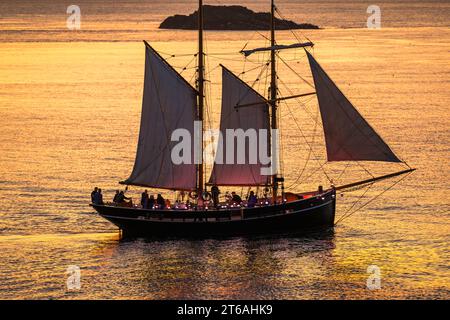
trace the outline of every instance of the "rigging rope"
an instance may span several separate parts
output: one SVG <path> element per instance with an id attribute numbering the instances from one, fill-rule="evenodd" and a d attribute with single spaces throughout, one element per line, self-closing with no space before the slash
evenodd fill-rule
<path id="1" fill-rule="evenodd" d="M 357 203 L 361 201 L 361 200 L 371 188 L 374 184 L 374 182 L 367 185 L 367 188 L 358 198 L 350 207 L 347 211 L 347 212 L 340 220 L 345 218 L 346 215 L 355 207 Z"/>
<path id="2" fill-rule="evenodd" d="M 310 86 L 311 88 L 315 89 L 314 85 L 312 84 L 307 80 L 297 73 L 278 53 L 277 55 L 277 56 L 289 70 L 290 70 L 304 82 Z"/>
<path id="3" fill-rule="evenodd" d="M 206 55 L 213 59 L 220 60 L 230 61 L 237 62 L 242 62 L 242 58 L 228 58 L 220 57 L 220 55 L 215 55 L 210 54 Z M 258 61 L 253 61 L 247 58 L 247 62 L 254 64 L 256 64 L 260 65 L 261 63 Z"/>
<path id="4" fill-rule="evenodd" d="M 294 99 L 300 104 L 309 116 L 312 121 L 318 122 L 319 121 L 318 117 L 316 120 L 314 117 L 311 112 L 306 106 L 306 104 L 302 102 L 299 98 Z M 291 96 L 294 96 L 295 94 L 293 92 L 283 80 L 279 79 L 280 84 L 281 83 Z M 312 97 L 307 102 L 312 101 L 313 97 Z M 287 101 L 285 100 L 284 100 L 285 102 Z"/>
<path id="5" fill-rule="evenodd" d="M 324 164 L 326 164 L 327 162 L 321 165 L 320 164 L 320 160 L 319 159 L 315 154 L 311 145 L 304 134 L 301 128 L 293 114 L 290 108 L 288 103 L 285 101 L 283 101 L 285 104 L 289 112 L 294 120 L 295 125 L 296 123 L 297 128 L 301 134 L 306 143 L 311 151 L 315 159 L 319 164 L 320 165 L 319 170 L 320 169 L 322 169 L 324 173 L 329 182 L 331 183 L 332 181 L 324 169 L 321 168 L 323 168 Z"/>
<path id="6" fill-rule="evenodd" d="M 244 71 L 243 71 L 237 75 L 239 76 L 247 73 L 258 69 L 262 67 L 261 65 L 255 67 L 247 70 L 245 70 L 245 61 L 248 59 L 245 59 L 244 62 Z M 266 66 L 270 65 L 270 62 L 265 63 L 268 65 Z"/>
<path id="7" fill-rule="evenodd" d="M 307 158 L 301 171 L 297 178 L 291 185 L 286 188 L 289 189 L 295 186 L 298 186 L 298 182 L 301 178 L 302 177 L 311 158 L 312 150 L 312 148 L 307 149 L 309 150 Z M 317 130 L 317 121 L 315 121 L 313 131 L 313 138 L 312 143 L 314 143 L 315 137 Z M 295 117 L 291 114 L 291 117 L 296 121 Z M 316 117 L 318 117 L 319 113 L 317 109 L 317 113 Z"/>
<path id="8" fill-rule="evenodd" d="M 363 170 L 373 178 L 374 177 L 370 171 L 366 168 L 364 166 L 360 161 L 354 160 Z M 278 55 L 277 55 L 284 64 L 293 72 L 298 76 L 305 81 L 297 72 L 293 69 Z M 301 104 L 304 108 L 313 121 L 318 121 L 318 117 L 315 119 L 312 117 L 310 111 L 307 109 L 305 104 Z M 292 95 L 294 95 L 293 93 L 285 83 L 280 79 L 280 81 L 284 86 L 288 92 Z M 313 87 L 314 89 L 316 88 L 314 87 Z"/>
<path id="9" fill-rule="evenodd" d="M 217 65 L 213 68 L 209 70 L 209 71 L 204 74 L 207 76 L 208 76 L 214 71 L 220 67 L 220 64 Z M 212 83 L 211 81 L 208 82 Z M 209 61 L 208 64 L 209 66 Z"/>
<path id="10" fill-rule="evenodd" d="M 171 54 L 163 52 L 158 50 L 158 53 L 161 55 L 165 55 L 169 57 L 164 59 L 167 60 L 171 58 L 178 57 L 195 56 L 199 55 L 197 53 L 193 54 L 194 53 L 178 54 Z"/>
<path id="11" fill-rule="evenodd" d="M 293 68 L 289 66 L 279 54 L 277 54 L 278 58 L 282 61 L 284 65 L 288 67 L 292 72 L 309 85 L 313 87 L 315 90 L 315 87 L 297 73 Z M 316 125 L 319 121 L 318 116 L 314 117 L 305 104 L 298 100 L 312 120 L 313 120 Z M 363 170 L 373 178 L 373 176 L 371 172 L 363 165 L 358 161 L 355 161 Z M 294 95 L 292 91 L 282 80 L 278 78 L 280 82 L 291 95 Z M 302 134 L 303 138 L 307 141 L 296 120 L 295 121 L 297 126 Z M 322 171 L 326 174 L 328 180 L 333 184 L 333 180 L 330 180 L 329 176 L 327 175 L 325 170 Z M 289 113 L 290 112 L 291 113 L 291 117 L 295 118 L 292 113 L 292 112 L 288 106 Z M 323 167 L 327 162 L 326 162 L 320 166 L 319 169 L 322 169 Z M 295 184 L 299 179 L 297 179 L 295 183 L 291 185 L 290 187 L 294 186 Z M 312 148 L 309 143 L 308 145 L 309 147 L 312 152 Z M 308 176 L 306 180 L 310 178 L 312 174 Z M 319 159 L 315 155 L 316 160 Z"/>
<path id="12" fill-rule="evenodd" d="M 279 7 L 275 6 L 275 12 L 278 13 L 279 16 L 286 25 L 288 20 L 287 20 L 278 8 Z M 288 30 L 292 33 L 299 43 L 301 41 L 295 32 L 295 31 L 290 28 Z M 312 42 L 306 35 L 301 32 L 300 32 L 303 37 L 308 41 L 312 43 Z"/>
<path id="13" fill-rule="evenodd" d="M 402 177 L 384 190 L 379 194 L 374 197 L 353 211 L 353 212 L 345 214 L 339 219 L 335 222 L 335 226 L 340 222 L 346 219 L 352 215 L 365 207 L 374 201 L 382 195 L 391 189 L 396 185 L 402 181 L 412 173 L 413 172 L 409 172 Z M 372 182 L 371 186 L 373 184 Z"/>

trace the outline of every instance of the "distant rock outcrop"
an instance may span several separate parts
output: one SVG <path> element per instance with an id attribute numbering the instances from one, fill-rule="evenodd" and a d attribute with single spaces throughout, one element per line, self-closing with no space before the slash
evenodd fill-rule
<path id="1" fill-rule="evenodd" d="M 270 13 L 256 12 L 242 6 L 218 6 L 204 5 L 204 30 L 270 30 Z M 161 29 L 175 29 L 194 30 L 198 29 L 198 11 L 188 15 L 176 15 L 166 18 L 159 27 Z M 276 18 L 275 25 L 277 30 L 298 29 L 320 29 L 315 25 L 307 23 L 298 24 L 289 20 L 283 20 Z"/>

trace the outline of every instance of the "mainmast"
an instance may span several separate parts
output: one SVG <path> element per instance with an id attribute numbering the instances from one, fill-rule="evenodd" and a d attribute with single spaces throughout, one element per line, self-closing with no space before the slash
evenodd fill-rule
<path id="1" fill-rule="evenodd" d="M 203 40 L 203 0 L 199 0 L 198 17 L 198 71 L 197 69 L 198 75 L 198 119 L 201 123 L 201 130 L 199 139 L 200 147 L 200 162 L 197 166 L 197 194 L 199 199 L 201 199 L 204 188 L 204 176 L 203 153 L 203 133 L 204 127 L 203 123 L 204 115 L 204 63 Z"/>
<path id="2" fill-rule="evenodd" d="M 271 124 L 272 134 L 277 128 L 277 93 L 276 68 L 275 33 L 275 7 L 274 0 L 271 0 L 271 21 L 270 25 L 271 31 L 271 73 L 270 94 L 271 116 Z M 276 172 L 272 176 L 272 202 L 276 203 L 278 187 L 278 180 Z M 272 165 L 272 169 L 276 165 L 278 165 L 277 160 L 278 158 L 276 145 L 273 144 L 273 139 L 272 137 L 271 145 Z"/>

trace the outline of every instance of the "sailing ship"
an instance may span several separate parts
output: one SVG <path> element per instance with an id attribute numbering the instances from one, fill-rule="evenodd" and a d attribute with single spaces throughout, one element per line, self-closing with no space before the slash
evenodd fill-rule
<path id="1" fill-rule="evenodd" d="M 183 206 L 145 208 L 135 205 L 130 207 L 116 204 L 91 204 L 100 215 L 120 228 L 124 233 L 148 236 L 228 236 L 258 234 L 291 233 L 299 234 L 314 231 L 328 230 L 335 225 L 336 191 L 343 190 L 410 173 L 415 169 L 408 166 L 404 170 L 340 186 L 320 187 L 316 190 L 302 193 L 289 193 L 284 191 L 284 177 L 277 171 L 262 174 L 263 164 L 249 162 L 251 154 L 247 151 L 244 156 L 245 161 L 225 163 L 216 160 L 207 180 L 203 158 L 204 146 L 203 142 L 205 105 L 205 72 L 203 36 L 203 2 L 199 0 L 198 15 L 198 62 L 196 87 L 192 86 L 145 40 L 145 75 L 139 139 L 134 167 L 129 178 L 119 183 L 129 186 L 137 186 L 190 193 L 191 204 Z M 313 42 L 301 42 L 291 45 L 277 44 L 275 36 L 275 3 L 271 0 L 270 47 L 242 50 L 245 57 L 257 52 L 270 52 L 270 78 L 269 97 L 265 98 L 222 64 L 222 98 L 220 131 L 224 133 L 228 129 L 249 129 L 266 130 L 271 133 L 266 137 L 271 163 L 275 168 L 278 155 L 276 133 L 279 101 L 316 94 L 322 121 L 328 162 L 341 161 L 355 161 L 402 162 L 355 108 L 330 78 L 308 49 L 313 46 Z M 279 97 L 277 87 L 277 52 L 300 47 L 306 52 L 316 91 L 287 97 Z M 210 186 L 256 187 L 265 189 L 265 196 L 252 206 L 241 203 L 221 203 L 217 206 L 211 205 Z M 172 140 L 171 133 L 180 128 L 199 139 L 201 145 L 196 147 L 194 138 L 191 147 L 201 153 L 192 152 L 190 161 L 175 164 L 170 156 L 177 142 Z M 222 137 L 221 145 L 225 145 L 227 137 Z M 202 125 L 196 128 L 196 121 Z M 203 160 L 195 161 L 199 157 Z"/>

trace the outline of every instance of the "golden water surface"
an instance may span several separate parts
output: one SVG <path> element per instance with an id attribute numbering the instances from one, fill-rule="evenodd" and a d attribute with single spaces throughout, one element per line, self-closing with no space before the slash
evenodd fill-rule
<path id="1" fill-rule="evenodd" d="M 435 12 L 449 12 L 445 2 L 433 1 L 427 16 L 416 1 L 404 11 L 419 19 L 416 25 L 404 17 L 402 25 L 389 10 L 385 15 L 391 18 L 381 30 L 364 29 L 366 2 L 354 1 L 341 16 L 328 6 L 310 6 L 309 22 L 328 27 L 322 30 L 302 32 L 315 43 L 314 56 L 365 117 L 401 157 L 418 170 L 362 209 L 336 226 L 334 233 L 306 238 L 276 238 L 201 240 L 120 240 L 116 228 L 96 215 L 88 206 L 90 189 L 94 186 L 102 186 L 106 198 L 110 199 L 118 181 L 127 177 L 133 164 L 139 126 L 145 49 L 140 39 L 147 39 L 179 70 L 188 64 L 183 74 L 192 84 L 195 64 L 189 64 L 196 50 L 195 31 L 158 31 L 153 24 L 172 12 L 190 12 L 196 6 L 191 1 L 162 5 L 160 11 L 149 11 L 149 22 L 138 23 L 143 14 L 128 1 L 124 1 L 127 15 L 119 10 L 98 10 L 96 18 L 86 15 L 84 30 L 64 31 L 66 15 L 62 5 L 62 17 L 45 1 L 52 13 L 35 26 L 32 15 L 20 15 L 21 11 L 32 12 L 26 1 L 20 7 L 9 6 L 6 15 L 0 18 L 0 298 L 17 299 L 142 298 L 146 299 L 201 298 L 371 299 L 390 298 L 449 298 L 450 289 L 449 186 L 450 31 L 448 22 Z M 282 130 L 284 173 L 291 191 L 303 191 L 330 184 L 323 170 L 337 185 L 369 177 L 365 169 L 377 175 L 401 169 L 399 165 L 367 164 L 325 164 L 325 151 L 316 102 L 314 97 L 280 105 L 280 125 Z M 252 32 L 207 32 L 208 125 L 216 127 L 220 110 L 220 62 L 238 73 L 255 67 L 268 57 L 260 54 L 245 61 L 237 52 L 251 39 L 249 46 L 265 45 L 264 39 Z M 339 196 L 337 217 L 365 203 L 390 186 L 395 180 Z M 311 90 L 301 79 L 279 63 L 280 92 L 285 95 Z M 299 51 L 283 53 L 282 58 L 307 80 L 312 81 L 304 55 Z M 81 288 L 72 292 L 66 288 L 66 269 L 70 264 L 81 267 Z M 381 269 L 381 289 L 367 290 L 367 267 L 375 264 Z M 279 32 L 279 42 L 293 43 L 296 39 L 288 32 Z M 289 18 L 295 18 L 296 1 L 285 1 Z M 266 95 L 266 73 L 254 87 Z M 248 83 L 256 79 L 256 73 L 248 72 L 243 77 Z M 132 188 L 130 194 L 137 199 L 140 188 Z M 263 10 L 263 1 L 255 1 L 255 8 Z M 299 12 L 298 20 L 304 21 L 308 16 Z M 171 59 L 166 53 L 182 54 Z M 353 12 L 362 9 L 361 18 Z"/>

